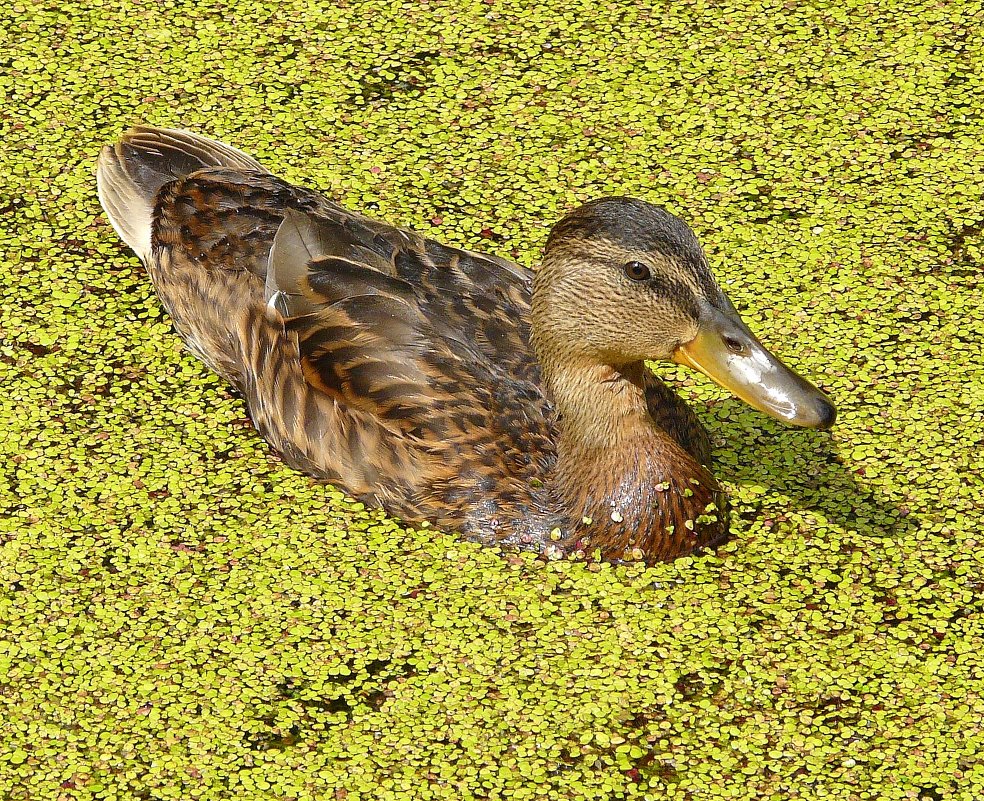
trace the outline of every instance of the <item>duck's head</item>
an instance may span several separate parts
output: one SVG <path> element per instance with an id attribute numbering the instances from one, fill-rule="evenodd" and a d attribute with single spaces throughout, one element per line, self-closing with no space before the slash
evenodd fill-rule
<path id="1" fill-rule="evenodd" d="M 836 410 L 825 394 L 789 368 L 759 342 L 715 280 L 695 235 L 684 222 L 659 207 L 632 198 L 607 198 L 587 203 L 560 221 L 550 233 L 543 263 L 534 280 L 534 323 L 538 352 L 552 351 L 555 358 L 597 361 L 617 367 L 644 360 L 677 362 L 695 368 L 755 408 L 789 424 L 828 429 L 834 422 Z"/>

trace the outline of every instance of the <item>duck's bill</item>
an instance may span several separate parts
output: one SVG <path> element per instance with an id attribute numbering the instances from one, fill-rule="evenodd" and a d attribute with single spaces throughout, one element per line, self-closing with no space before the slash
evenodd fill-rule
<path id="1" fill-rule="evenodd" d="M 705 311 L 701 330 L 693 340 L 677 348 L 673 361 L 695 368 L 731 392 L 754 408 L 789 424 L 812 428 L 826 429 L 832 426 L 836 416 L 835 408 L 827 396 L 809 382 L 787 367 L 762 345 L 734 312 L 725 313 L 713 309 Z"/>

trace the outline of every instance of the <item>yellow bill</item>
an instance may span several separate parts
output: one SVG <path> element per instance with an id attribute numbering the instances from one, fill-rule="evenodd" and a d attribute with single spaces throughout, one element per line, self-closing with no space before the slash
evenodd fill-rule
<path id="1" fill-rule="evenodd" d="M 832 426 L 836 417 L 836 410 L 829 398 L 811 383 L 786 366 L 759 342 L 729 303 L 725 312 L 706 304 L 701 315 L 702 321 L 700 331 L 694 339 L 678 347 L 672 360 L 698 370 L 754 408 L 789 424 L 811 428 L 826 429 Z"/>

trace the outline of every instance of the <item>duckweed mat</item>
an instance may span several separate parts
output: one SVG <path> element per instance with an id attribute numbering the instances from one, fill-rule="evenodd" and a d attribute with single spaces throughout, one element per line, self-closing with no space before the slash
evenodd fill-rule
<path id="1" fill-rule="evenodd" d="M 325 0 L 14 3 L 0 11 L 0 278 L 4 298 L 0 312 L 0 797 L 4 801 L 90 799 L 399 800 L 406 799 L 975 799 L 984 796 L 984 609 L 981 547 L 984 300 L 980 286 L 984 213 L 984 8 L 977 2 L 720 2 L 329 2 Z M 410 530 L 279 464 L 249 424 L 242 401 L 182 348 L 138 261 L 115 236 L 97 205 L 92 171 L 99 147 L 136 122 L 184 127 L 234 143 L 288 179 L 321 188 L 350 206 L 453 242 L 535 264 L 550 224 L 578 201 L 623 193 L 666 205 L 697 229 L 729 294 L 764 341 L 836 398 L 841 416 L 832 434 L 782 428 L 692 373 L 658 367 L 697 408 L 719 446 L 717 471 L 734 496 L 734 540 L 715 555 L 647 568 L 551 562 L 481 549 L 429 529 Z"/>

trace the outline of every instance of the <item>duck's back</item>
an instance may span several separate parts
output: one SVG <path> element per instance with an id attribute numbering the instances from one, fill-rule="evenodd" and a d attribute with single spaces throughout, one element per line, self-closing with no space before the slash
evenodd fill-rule
<path id="1" fill-rule="evenodd" d="M 316 193 L 290 185 L 268 173 L 245 154 L 184 132 L 137 129 L 99 158 L 100 197 L 117 231 L 145 261 L 157 290 L 189 348 L 244 393 L 256 426 L 288 462 L 412 521 L 428 520 L 485 541 L 508 541 L 541 549 L 547 533 L 561 522 L 545 484 L 556 456 L 553 410 L 543 394 L 529 344 L 531 273 L 509 262 L 448 247 L 347 211 Z"/>

